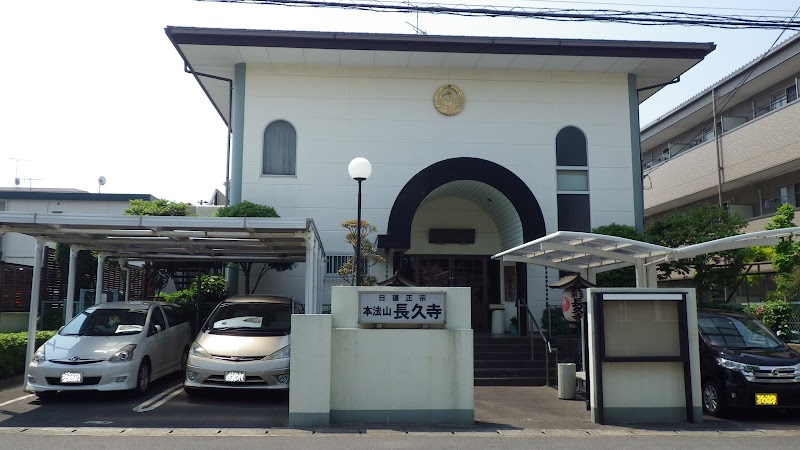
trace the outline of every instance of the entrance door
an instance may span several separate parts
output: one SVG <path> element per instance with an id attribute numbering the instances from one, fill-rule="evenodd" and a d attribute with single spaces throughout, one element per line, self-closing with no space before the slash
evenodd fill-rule
<path id="1" fill-rule="evenodd" d="M 487 257 L 483 256 L 420 256 L 416 258 L 415 278 L 419 286 L 466 287 L 471 287 L 472 329 L 477 332 L 484 332 L 488 331 Z"/>

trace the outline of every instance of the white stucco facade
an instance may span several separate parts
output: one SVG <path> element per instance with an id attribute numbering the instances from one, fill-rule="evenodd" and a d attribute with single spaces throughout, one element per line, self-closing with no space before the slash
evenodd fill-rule
<path id="1" fill-rule="evenodd" d="M 348 175 L 348 163 L 357 156 L 371 161 L 373 174 L 362 183 L 362 219 L 377 227 L 377 247 L 387 257 L 387 264 L 369 269 L 379 282 L 399 272 L 417 283 L 472 287 L 474 322 L 486 329 L 489 304 L 526 297 L 537 317 L 547 301 L 558 304 L 559 293 L 548 294 L 545 285 L 558 279 L 557 271 L 517 265 L 515 278 L 488 257 L 560 229 L 583 231 L 613 223 L 641 227 L 643 215 L 640 166 L 638 104 L 713 51 L 713 44 L 564 40 L 455 36 L 427 36 L 167 27 L 166 33 L 224 121 L 231 126 L 231 202 L 247 201 L 272 206 L 283 217 L 313 217 L 328 257 L 353 255 L 341 223 L 357 218 L 358 184 Z M 302 296 L 303 265 L 290 272 L 270 273 L 258 289 L 282 295 Z M 274 122 L 286 130 L 295 164 L 265 159 L 265 129 Z M 435 93 L 446 86 L 464 95 L 463 109 L 440 111 L 435 107 Z M 476 238 L 444 244 L 428 236 L 431 230 L 468 231 Z M 422 281 L 420 266 L 435 264 L 444 278 Z M 343 282 L 328 269 L 324 291 Z M 566 157 L 557 147 L 582 154 L 578 159 Z M 565 191 L 558 190 L 558 170 L 567 181 Z M 265 163 L 281 165 L 279 171 L 264 170 Z M 509 279 L 518 289 L 506 290 L 502 284 Z"/>
<path id="2" fill-rule="evenodd" d="M 540 204 L 548 233 L 557 231 L 555 142 L 557 133 L 566 126 L 577 126 L 587 137 L 592 227 L 613 223 L 635 225 L 632 178 L 628 74 L 605 74 L 523 71 L 455 70 L 423 70 L 330 66 L 248 65 L 246 81 L 242 197 L 252 202 L 270 205 L 283 217 L 313 217 L 328 254 L 353 252 L 344 239 L 343 221 L 356 218 L 357 185 L 347 174 L 347 164 L 356 156 L 366 157 L 373 165 L 373 175 L 363 183 L 362 218 L 377 226 L 379 234 L 386 231 L 391 208 L 403 186 L 415 175 L 432 164 L 453 157 L 474 157 L 498 163 L 522 179 Z M 412 246 L 408 253 L 492 255 L 502 250 L 492 218 L 464 199 L 439 199 L 419 210 L 412 233 Z M 297 176 L 261 175 L 264 127 L 276 120 L 291 122 L 297 133 Z M 456 116 L 443 116 L 433 107 L 432 94 L 441 84 L 455 84 L 465 92 L 467 106 Z M 460 226 L 478 227 L 475 245 L 430 245 L 425 237 L 428 229 Z M 283 294 L 302 286 L 302 267 L 290 275 L 282 272 L 264 284 Z M 545 302 L 543 270 L 529 270 L 528 297 L 535 302 Z M 375 266 L 372 273 L 380 279 L 386 278 L 387 268 Z M 328 278 L 330 285 L 340 284 L 341 280 Z"/>

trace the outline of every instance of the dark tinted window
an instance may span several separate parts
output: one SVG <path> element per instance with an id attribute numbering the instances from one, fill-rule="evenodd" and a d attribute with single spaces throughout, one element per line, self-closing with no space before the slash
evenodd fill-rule
<path id="1" fill-rule="evenodd" d="M 178 324 L 186 322 L 182 316 L 173 306 L 168 305 L 164 305 L 162 308 L 167 318 L 169 326 L 174 326 Z"/>
<path id="2" fill-rule="evenodd" d="M 574 126 L 568 126 L 559 131 L 556 138 L 556 164 L 559 166 L 587 166 L 587 141 L 583 132 Z"/>
<path id="3" fill-rule="evenodd" d="M 101 308 L 93 307 L 85 310 L 74 318 L 58 333 L 64 335 L 97 336 L 105 336 L 137 334 L 143 330 L 147 315 L 147 309 L 119 308 Z"/>
<path id="4" fill-rule="evenodd" d="M 731 349 L 768 349 L 782 347 L 782 342 L 768 329 L 758 321 L 743 317 L 723 316 L 700 316 L 698 320 L 698 325 L 702 334 L 711 345 Z"/>
<path id="5" fill-rule="evenodd" d="M 558 230 L 568 231 L 591 232 L 590 199 L 588 195 L 582 194 L 557 194 L 558 220 Z"/>

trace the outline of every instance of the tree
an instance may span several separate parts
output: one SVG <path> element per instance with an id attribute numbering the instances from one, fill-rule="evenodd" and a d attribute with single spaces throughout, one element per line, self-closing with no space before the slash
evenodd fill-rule
<path id="1" fill-rule="evenodd" d="M 361 285 L 368 286 L 377 284 L 377 278 L 371 275 L 367 275 L 368 268 L 378 263 L 385 262 L 385 258 L 377 253 L 375 248 L 368 236 L 373 233 L 378 229 L 366 220 L 362 220 L 360 229 L 361 233 L 361 257 L 363 270 L 362 271 L 362 281 Z M 350 286 L 355 285 L 355 275 L 356 269 L 355 256 L 351 256 L 348 260 L 337 272 L 339 276 L 345 280 Z M 352 246 L 355 254 L 357 247 L 357 231 L 358 221 L 354 219 L 343 222 L 341 226 L 347 230 L 344 240 Z"/>
<path id="2" fill-rule="evenodd" d="M 95 253 L 88 250 L 82 250 L 78 254 L 75 276 L 75 287 L 74 298 L 79 300 L 79 295 L 80 289 L 94 289 L 94 275 L 96 272 L 97 262 L 97 258 Z M 57 243 L 55 250 L 55 258 L 58 270 L 58 276 L 66 290 L 68 285 L 70 253 L 70 246 L 65 244 Z"/>
<path id="3" fill-rule="evenodd" d="M 596 277 L 596 285 L 599 287 L 636 287 L 636 280 L 635 267 L 631 266 L 604 272 L 598 273 Z M 632 226 L 614 223 L 594 228 L 592 232 L 598 234 L 621 237 L 638 241 L 645 241 L 644 235 Z"/>
<path id="4" fill-rule="evenodd" d="M 226 206 L 218 209 L 214 216 L 218 217 L 280 217 L 273 207 L 257 204 L 248 201 L 244 201 L 234 205 Z M 251 283 L 252 271 L 255 263 L 251 262 L 239 262 L 238 266 L 244 276 L 245 286 L 245 294 L 251 294 L 256 290 L 263 277 L 271 270 L 281 272 L 295 268 L 295 263 L 271 263 L 261 264 L 258 272 L 255 278 L 255 282 L 252 288 L 250 287 Z"/>
<path id="5" fill-rule="evenodd" d="M 737 214 L 731 214 L 720 206 L 702 205 L 686 212 L 673 214 L 650 224 L 645 233 L 646 240 L 652 243 L 675 248 L 709 241 L 739 234 L 746 225 L 747 221 Z M 708 300 L 711 290 L 734 286 L 745 265 L 748 253 L 747 249 L 737 249 L 727 251 L 712 253 L 659 265 L 659 280 L 669 279 L 674 272 L 681 275 L 693 275 L 692 281 L 701 300 Z"/>
<path id="6" fill-rule="evenodd" d="M 797 266 L 800 262 L 800 242 L 793 240 L 791 236 L 780 239 L 779 243 L 773 247 L 770 260 L 776 271 L 776 289 L 773 295 L 784 300 L 800 296 L 800 271 Z M 795 210 L 792 205 L 785 203 L 778 208 L 776 213 L 766 226 L 767 230 L 797 227 L 794 223 Z"/>

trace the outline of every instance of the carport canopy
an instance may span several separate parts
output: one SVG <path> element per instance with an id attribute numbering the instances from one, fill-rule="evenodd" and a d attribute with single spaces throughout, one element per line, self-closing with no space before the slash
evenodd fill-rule
<path id="1" fill-rule="evenodd" d="M 74 275 L 78 250 L 98 251 L 98 268 L 97 299 L 102 288 L 102 262 L 108 257 L 131 261 L 165 260 L 273 263 L 284 262 L 305 262 L 305 312 L 320 313 L 325 253 L 313 220 L 309 218 L 272 218 L 236 217 L 218 218 L 201 217 L 59 214 L 0 212 L 0 234 L 19 233 L 36 238 L 36 249 L 34 259 L 28 332 L 27 361 L 32 359 L 35 346 L 36 319 L 38 311 L 43 248 L 47 242 L 55 242 L 70 246 L 70 264 L 67 300 L 68 310 L 72 309 Z"/>
<path id="2" fill-rule="evenodd" d="M 692 258 L 704 254 L 742 248 L 777 245 L 781 240 L 800 237 L 800 227 L 794 227 L 748 233 L 677 248 L 671 248 L 625 238 L 584 232 L 559 231 L 499 253 L 491 258 L 504 261 L 528 263 L 580 274 L 586 279 L 592 281 L 597 273 L 629 266 L 635 266 L 637 287 L 656 287 L 656 265 L 682 259 Z"/>

